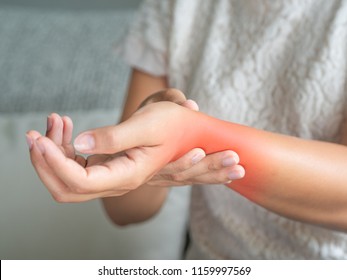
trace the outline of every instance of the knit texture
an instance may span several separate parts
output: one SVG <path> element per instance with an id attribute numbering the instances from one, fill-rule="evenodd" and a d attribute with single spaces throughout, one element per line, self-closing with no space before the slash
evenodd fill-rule
<path id="1" fill-rule="evenodd" d="M 125 55 L 132 66 L 138 67 L 155 75 L 167 75 L 170 86 L 177 87 L 199 103 L 201 110 L 215 117 L 267 130 L 308 139 L 336 142 L 340 141 L 341 127 L 346 115 L 347 31 L 347 1 L 301 0 L 274 1 L 270 0 L 257 1 L 215 0 L 147 1 L 143 6 L 125 44 Z M 191 207 L 191 223 L 192 245 L 188 258 L 277 259 L 347 259 L 347 234 L 287 219 L 263 209 L 223 186 L 193 187 Z M 146 54 L 134 57 L 131 53 Z"/>

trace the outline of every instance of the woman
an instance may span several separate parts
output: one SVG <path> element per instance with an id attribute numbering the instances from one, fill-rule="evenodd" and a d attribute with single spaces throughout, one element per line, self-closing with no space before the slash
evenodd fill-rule
<path id="1" fill-rule="evenodd" d="M 27 133 L 32 161 L 39 175 L 54 197 L 60 201 L 81 201 L 101 197 L 111 218 L 119 225 L 142 221 L 154 215 L 165 201 L 169 186 L 191 183 L 200 185 L 193 187 L 190 220 L 191 243 L 187 258 L 282 259 L 347 259 L 347 133 L 345 127 L 346 107 L 347 1 L 229 1 L 225 0 L 157 1 L 152 0 L 144 3 L 124 45 L 122 53 L 134 70 L 122 119 L 126 121 L 118 125 L 85 132 L 75 140 L 75 149 L 97 155 L 88 158 L 87 162 L 77 156 L 76 160 L 86 169 L 65 157 L 75 158 L 71 142 L 72 122 L 68 119 L 51 114 L 46 138 L 33 131 Z M 167 87 L 177 88 L 199 104 L 201 113 L 197 112 L 197 105 L 175 90 L 163 91 L 155 96 L 151 95 Z M 143 100 L 149 98 L 143 107 L 134 113 Z M 197 132 L 204 137 L 204 141 L 197 140 Z M 158 95 L 162 99 L 172 102 L 157 102 Z"/>

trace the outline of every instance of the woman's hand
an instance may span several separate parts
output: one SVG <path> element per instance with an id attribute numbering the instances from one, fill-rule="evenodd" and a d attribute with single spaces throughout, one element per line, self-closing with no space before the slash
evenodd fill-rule
<path id="1" fill-rule="evenodd" d="M 72 127 L 72 121 L 68 118 L 53 114 L 48 118 L 48 124 L 46 136 L 41 136 L 37 131 L 29 131 L 27 135 L 29 144 L 32 163 L 41 179 L 55 199 L 62 202 L 78 202 L 102 197 L 119 196 L 137 188 L 146 183 L 154 185 L 177 185 L 189 183 L 210 182 L 225 182 L 242 177 L 244 173 L 243 167 L 236 165 L 238 158 L 234 152 L 224 152 L 202 159 L 205 155 L 203 151 L 188 145 L 185 149 L 181 149 L 183 138 L 191 144 L 194 143 L 194 133 L 185 126 L 190 123 L 193 111 L 171 102 L 160 102 L 155 104 L 149 104 L 140 109 L 128 120 L 119 125 L 101 128 L 83 133 L 76 139 L 75 146 L 82 152 L 103 154 L 90 156 L 86 162 L 83 157 L 76 155 L 71 143 Z"/>
<path id="2" fill-rule="evenodd" d="M 27 134 L 27 140 L 30 151 L 30 158 L 35 169 L 41 180 L 52 195 L 55 200 L 59 202 L 76 202 L 85 201 L 100 197 L 104 197 L 110 194 L 110 192 L 99 192 L 94 189 L 87 191 L 81 191 L 82 187 L 86 187 L 85 182 L 76 183 L 75 180 L 68 180 L 67 177 L 75 178 L 84 178 L 88 175 L 86 167 L 104 163 L 110 160 L 111 156 L 99 155 L 94 155 L 89 162 L 82 156 L 76 154 L 72 142 L 72 136 L 73 124 L 70 118 L 65 116 L 61 117 L 57 114 L 53 113 L 47 119 L 47 126 L 46 135 L 42 136 L 39 132 L 31 130 Z M 63 167 L 61 171 L 57 173 L 58 165 Z"/>
<path id="3" fill-rule="evenodd" d="M 213 153 L 206 155 L 203 149 L 199 148 L 195 148 L 190 151 L 175 161 L 169 163 L 151 178 L 146 184 L 153 186 L 174 186 L 187 185 L 210 184 L 220 184 L 229 183 L 233 180 L 239 179 L 244 176 L 244 171 L 242 167 L 238 166 L 239 160 L 238 154 L 230 150 Z M 185 95 L 181 91 L 174 89 L 165 89 L 150 96 L 141 103 L 140 108 L 150 104 L 162 101 L 170 101 L 197 112 L 200 109 L 195 101 L 186 99 Z M 99 145 L 88 152 L 100 154 L 105 152 L 110 153 L 112 152 L 103 148 Z M 107 145 L 112 146 L 113 139 L 103 139 L 98 142 L 104 141 Z M 89 157 L 88 162 L 91 162 Z"/>
<path id="4" fill-rule="evenodd" d="M 159 186 L 169 186 L 209 184 L 222 184 L 241 178 L 243 173 L 241 166 L 236 166 L 239 162 L 239 158 L 236 152 L 228 150 L 207 155 L 202 148 L 194 148 L 176 161 L 169 163 L 150 179 L 147 183 L 147 185 Z M 198 104 L 192 100 L 187 100 L 184 94 L 180 91 L 176 89 L 165 89 L 150 96 L 141 103 L 140 108 L 149 104 L 162 101 L 170 101 L 192 110 L 197 111 L 199 110 Z"/>

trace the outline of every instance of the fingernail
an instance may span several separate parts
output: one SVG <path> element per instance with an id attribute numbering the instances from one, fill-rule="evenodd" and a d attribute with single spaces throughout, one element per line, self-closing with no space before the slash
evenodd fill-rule
<path id="1" fill-rule="evenodd" d="M 238 170 L 234 170 L 232 171 L 228 174 L 228 178 L 231 180 L 234 180 L 239 179 L 243 177 L 243 174 Z"/>
<path id="2" fill-rule="evenodd" d="M 53 123 L 53 121 L 49 115 L 47 118 L 47 132 L 48 132 L 52 129 Z"/>
<path id="3" fill-rule="evenodd" d="M 235 159 L 231 157 L 227 157 L 228 158 L 224 158 L 222 161 L 223 168 L 224 167 L 226 167 L 231 166 L 236 164 L 236 163 Z"/>
<path id="4" fill-rule="evenodd" d="M 74 144 L 75 149 L 81 152 L 85 151 L 89 151 L 95 148 L 95 141 L 94 137 L 90 134 L 82 134 L 75 139 Z"/>
<path id="5" fill-rule="evenodd" d="M 198 153 L 199 154 L 195 154 L 192 158 L 192 163 L 195 164 L 202 160 L 204 158 L 204 154 Z"/>
<path id="6" fill-rule="evenodd" d="M 29 150 L 31 150 L 33 145 L 33 140 L 30 136 L 26 134 L 26 141 L 29 148 Z"/>

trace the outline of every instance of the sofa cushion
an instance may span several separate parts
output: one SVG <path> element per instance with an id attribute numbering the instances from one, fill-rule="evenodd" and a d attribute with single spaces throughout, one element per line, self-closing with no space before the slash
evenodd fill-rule
<path id="1" fill-rule="evenodd" d="M 129 69 L 115 53 L 114 48 L 126 30 L 134 12 L 130 10 L 69 10 L 57 9 L 51 10 L 47 9 L 1 6 L 0 11 L 0 112 L 17 112 L 75 110 L 95 109 L 121 107 L 129 73 Z"/>

